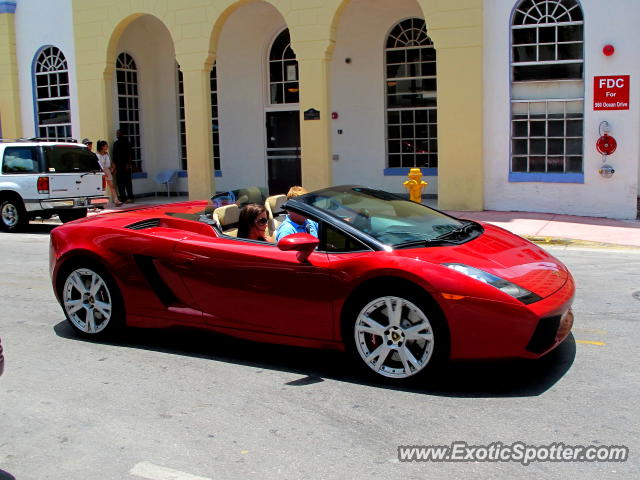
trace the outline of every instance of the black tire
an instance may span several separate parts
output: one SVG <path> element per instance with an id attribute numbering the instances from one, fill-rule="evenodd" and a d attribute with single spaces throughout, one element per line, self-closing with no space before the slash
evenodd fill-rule
<path id="1" fill-rule="evenodd" d="M 62 223 L 66 223 L 75 220 L 86 217 L 87 215 L 87 208 L 81 208 L 79 209 L 61 210 L 58 214 L 59 218 Z"/>
<path id="2" fill-rule="evenodd" d="M 23 204 L 22 199 L 11 197 L 9 198 L 4 198 L 0 203 L 0 229 L 7 232 L 15 232 L 21 230 L 28 224 L 29 218 Z"/>
<path id="3" fill-rule="evenodd" d="M 450 345 L 448 328 L 442 314 L 434 301 L 418 288 L 391 286 L 382 288 L 379 287 L 351 299 L 343 317 L 343 339 L 349 353 L 360 369 L 378 379 L 398 383 L 420 379 L 432 372 L 447 359 Z M 400 305 L 401 309 L 398 325 L 387 315 L 390 304 L 393 312 Z"/>
<path id="4" fill-rule="evenodd" d="M 112 335 L 121 329 L 125 324 L 125 314 L 124 305 L 120 291 L 116 283 L 106 269 L 92 261 L 87 260 L 73 263 L 61 271 L 58 278 L 58 292 L 61 305 L 67 319 L 72 327 L 79 335 L 90 338 L 102 338 Z M 96 285 L 92 292 L 91 285 Z"/>

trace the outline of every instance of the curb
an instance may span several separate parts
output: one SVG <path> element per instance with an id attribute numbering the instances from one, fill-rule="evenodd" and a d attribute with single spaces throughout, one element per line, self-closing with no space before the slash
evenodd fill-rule
<path id="1" fill-rule="evenodd" d="M 636 246 L 603 242 L 599 242 L 583 240 L 555 237 L 524 235 L 521 236 L 532 242 L 542 246 L 546 245 L 553 246 L 566 246 L 586 248 L 612 249 L 617 250 L 621 250 L 640 251 L 640 247 Z"/>

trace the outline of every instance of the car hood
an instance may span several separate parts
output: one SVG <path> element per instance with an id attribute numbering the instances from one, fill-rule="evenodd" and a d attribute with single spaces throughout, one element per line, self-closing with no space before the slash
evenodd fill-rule
<path id="1" fill-rule="evenodd" d="M 516 284 L 534 293 L 543 298 L 552 294 L 562 287 L 570 275 L 564 264 L 538 246 L 501 228 L 488 224 L 482 224 L 485 229 L 484 233 L 475 239 L 460 245 L 396 250 L 397 254 L 432 263 L 460 263 L 483 270 Z"/>

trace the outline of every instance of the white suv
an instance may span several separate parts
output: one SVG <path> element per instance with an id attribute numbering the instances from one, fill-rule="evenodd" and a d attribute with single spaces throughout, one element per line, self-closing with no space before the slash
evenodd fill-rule
<path id="1" fill-rule="evenodd" d="M 0 141 L 0 229 L 7 231 L 15 231 L 26 225 L 30 219 L 37 217 L 48 218 L 57 213 L 62 223 L 87 216 L 87 207 L 96 206 L 103 206 L 109 201 L 105 194 L 105 182 L 96 156 L 83 145 L 75 143 L 31 140 Z"/>

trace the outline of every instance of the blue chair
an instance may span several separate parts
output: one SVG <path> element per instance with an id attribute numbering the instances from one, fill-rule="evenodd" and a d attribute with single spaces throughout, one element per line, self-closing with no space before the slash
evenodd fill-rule
<path id="1" fill-rule="evenodd" d="M 167 169 L 163 170 L 156 174 L 155 178 L 155 182 L 159 185 L 166 185 L 167 191 L 167 196 L 170 197 L 170 185 L 177 182 L 178 174 L 178 170 L 174 169 Z M 158 193 L 156 189 L 156 197 Z"/>

